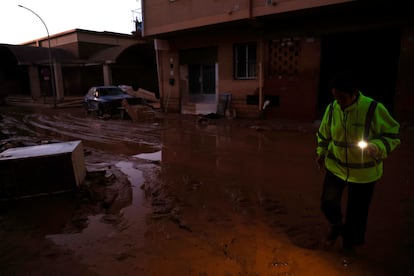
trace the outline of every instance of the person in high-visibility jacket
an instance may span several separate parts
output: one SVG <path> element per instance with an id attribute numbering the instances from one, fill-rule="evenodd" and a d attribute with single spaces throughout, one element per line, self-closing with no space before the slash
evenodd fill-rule
<path id="1" fill-rule="evenodd" d="M 327 106 L 317 134 L 317 162 L 319 167 L 325 168 L 325 175 L 321 200 L 321 209 L 326 218 L 331 225 L 331 229 L 325 240 L 326 244 L 330 245 L 334 244 L 338 237 L 342 235 L 342 247 L 345 255 L 355 255 L 355 246 L 364 244 L 369 208 L 376 182 L 383 176 L 383 162 L 400 143 L 399 132 L 400 125 L 390 114 L 384 105 L 364 95 L 360 91 L 352 74 L 343 73 L 336 76 L 331 82 L 332 94 L 335 100 Z M 348 197 L 345 218 L 341 209 L 342 194 L 346 187 L 348 191 Z"/>

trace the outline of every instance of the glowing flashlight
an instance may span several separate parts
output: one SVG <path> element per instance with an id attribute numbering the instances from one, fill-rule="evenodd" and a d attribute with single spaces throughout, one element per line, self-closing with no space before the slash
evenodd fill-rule
<path id="1" fill-rule="evenodd" d="M 368 144 L 363 140 L 362 140 L 358 142 L 358 146 L 362 149 L 366 148 Z"/>

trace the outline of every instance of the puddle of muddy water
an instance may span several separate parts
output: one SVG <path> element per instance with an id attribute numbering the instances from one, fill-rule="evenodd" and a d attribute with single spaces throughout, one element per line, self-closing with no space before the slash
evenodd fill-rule
<path id="1" fill-rule="evenodd" d="M 159 131 L 151 127 L 144 131 L 141 126 L 125 122 L 99 121 L 99 130 L 91 129 L 88 119 L 78 132 L 96 149 L 128 156 L 120 159 L 99 155 L 98 160 L 107 162 L 104 167 L 114 167 L 128 178 L 130 185 L 120 185 L 119 187 L 128 189 L 122 206 L 114 211 L 87 217 L 88 222 L 80 233 L 57 234 L 49 231 L 47 238 L 56 244 L 72 250 L 81 257 L 82 262 L 105 275 L 188 275 L 189 270 L 194 275 L 242 275 L 307 275 L 295 272 L 300 268 L 306 272 L 310 267 L 316 273 L 326 270 L 335 271 L 329 263 L 331 258 L 321 262 L 322 252 L 297 249 L 314 249 L 315 240 L 323 230 L 324 222 L 319 209 L 319 198 L 323 174 L 314 167 L 315 133 L 264 131 L 257 129 L 215 125 L 200 126 L 192 121 L 169 121 Z M 154 273 L 137 273 L 133 271 L 146 256 L 151 262 L 143 261 Z M 389 198 L 385 185 L 381 185 L 376 196 L 383 194 L 384 202 L 391 200 L 399 207 L 398 199 Z M 144 183 L 153 189 L 151 203 L 146 199 L 141 187 Z M 147 168 L 161 163 L 151 182 L 147 177 Z M 386 256 L 375 256 L 375 251 L 370 249 L 375 264 L 382 264 Z M 376 220 L 382 222 L 384 213 L 379 211 L 377 198 Z M 160 216 L 149 216 L 151 208 L 158 209 Z M 371 240 L 380 241 L 383 236 L 379 231 L 376 238 L 370 235 Z M 72 126 L 76 120 L 71 120 L 65 125 Z M 162 143 L 162 150 L 151 153 L 141 153 L 160 149 Z M 386 172 L 399 172 L 398 167 Z M 337 273 L 326 273 L 323 275 L 340 275 Z M 389 255 L 392 250 L 383 250 Z M 150 219 L 154 220 L 151 228 Z"/>
<path id="2" fill-rule="evenodd" d="M 110 256 L 114 256 L 124 251 L 125 246 L 131 246 L 124 243 L 120 243 L 115 240 L 132 232 L 134 236 L 133 240 L 134 244 L 142 244 L 144 241 L 144 234 L 146 230 L 146 215 L 150 212 L 150 208 L 146 206 L 144 194 L 140 187 L 144 181 L 143 173 L 133 161 L 124 160 L 114 164 L 120 171 L 126 175 L 131 185 L 132 191 L 132 201 L 130 205 L 121 209 L 118 213 L 112 214 L 102 214 L 89 216 L 87 227 L 79 233 L 50 235 L 46 237 L 56 244 L 74 250 L 86 258 L 91 266 L 100 253 L 105 252 Z M 114 252 L 109 254 L 108 251 Z"/>
<path id="3" fill-rule="evenodd" d="M 134 157 L 142 159 L 144 159 L 152 161 L 161 161 L 162 159 L 162 151 L 156 151 L 158 152 L 149 153 L 145 153 L 137 154 L 132 157 Z"/>
<path id="4" fill-rule="evenodd" d="M 121 161 L 117 163 L 116 162 L 116 167 L 118 167 L 128 178 L 131 184 L 132 189 L 133 193 L 132 204 L 135 205 L 141 204 L 142 206 L 144 198 L 142 191 L 139 187 L 143 184 L 144 180 L 142 171 L 134 167 L 134 163 L 129 161 Z"/>

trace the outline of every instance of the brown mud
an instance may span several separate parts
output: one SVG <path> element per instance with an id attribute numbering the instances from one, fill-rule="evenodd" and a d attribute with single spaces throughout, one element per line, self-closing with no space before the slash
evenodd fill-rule
<path id="1" fill-rule="evenodd" d="M 372 204 L 367 233 L 367 243 L 359 250 L 357 260 L 346 268 L 340 264 L 340 241 L 331 249 L 320 247 L 320 241 L 328 226 L 318 209 L 323 176 L 314 163 L 316 126 L 309 123 L 261 120 L 221 119 L 198 120 L 197 117 L 172 114 L 160 114 L 150 121 L 136 122 L 114 118 L 107 120 L 86 115 L 81 108 L 46 109 L 29 107 L 0 107 L 1 149 L 59 141 L 83 140 L 87 177 L 79 190 L 72 193 L 0 202 L 0 275 L 292 275 L 414 275 L 414 196 L 413 181 L 414 128 L 405 128 L 402 132 L 403 143 L 386 162 L 384 178 L 377 185 Z"/>

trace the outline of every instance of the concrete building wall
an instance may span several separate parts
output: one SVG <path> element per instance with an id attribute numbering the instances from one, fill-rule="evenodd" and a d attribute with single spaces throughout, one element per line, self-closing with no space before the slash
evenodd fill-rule
<path id="1" fill-rule="evenodd" d="M 296 46 L 283 46 L 277 49 L 279 57 L 275 57 L 269 56 L 271 51 L 265 51 L 264 65 L 266 69 L 264 73 L 265 77 L 263 90 L 265 95 L 270 95 L 278 97 L 279 102 L 279 106 L 270 106 L 266 113 L 268 117 L 279 118 L 291 118 L 311 120 L 316 119 L 317 94 L 319 85 L 320 47 L 320 40 L 315 37 L 307 37 L 283 38 L 276 39 L 276 44 L 289 43 L 294 43 Z M 271 72 L 272 62 L 276 58 L 278 63 L 286 64 L 282 70 L 282 74 L 275 74 Z M 273 40 L 267 40 L 265 46 L 267 48 L 271 47 L 268 43 L 275 44 Z M 292 47 L 294 52 L 292 61 L 290 54 Z M 280 61 L 280 55 L 288 57 Z M 283 73 L 283 69 L 290 72 Z"/>
<path id="2" fill-rule="evenodd" d="M 125 46 L 132 45 L 139 41 L 131 35 L 106 32 L 100 32 L 78 29 L 73 29 L 61 33 L 50 35 L 50 44 L 52 48 L 59 48 L 67 50 L 77 58 L 82 59 L 86 59 L 98 51 L 109 47 L 121 45 Z M 47 48 L 49 43 L 47 36 L 22 44 L 28 46 L 43 47 Z"/>
<path id="3" fill-rule="evenodd" d="M 228 93 L 232 95 L 232 103 L 240 117 L 256 117 L 260 115 L 261 104 L 267 99 L 271 99 L 272 103 L 264 113 L 268 118 L 315 120 L 321 117 L 326 106 L 333 99 L 328 86 L 329 80 L 336 72 L 352 68 L 364 79 L 361 88 L 363 93 L 384 103 L 399 121 L 413 121 L 414 111 L 412 105 L 414 89 L 411 77 L 414 73 L 413 34 L 413 20 L 405 4 L 378 3 L 373 10 L 373 3 L 362 1 L 332 1 L 276 0 L 224 1 L 143 0 L 144 36 L 164 41 L 169 46 L 158 52 L 160 93 L 162 101 L 167 100 L 169 108 L 182 112 L 189 107 L 185 103 L 188 92 L 188 68 L 182 65 L 179 70 L 174 72 L 174 78 L 180 80 L 173 85 L 169 83 L 171 67 L 169 61 L 173 55 L 175 62 L 181 50 L 213 47 L 217 47 L 217 95 Z M 234 78 L 234 44 L 251 41 L 258 45 L 257 58 L 257 77 L 243 80 Z M 290 47 L 284 43 L 293 43 L 295 55 L 290 57 Z"/>
<path id="4" fill-rule="evenodd" d="M 281 118 L 292 117 L 304 119 L 316 119 L 316 106 L 319 81 L 320 49 L 320 40 L 314 37 L 304 37 L 296 38 L 300 43 L 300 54 L 297 61 L 297 73 L 293 76 L 271 76 L 270 65 L 271 60 L 269 49 L 271 41 L 275 40 L 282 41 L 284 37 L 263 38 L 260 34 L 244 32 L 234 32 L 230 35 L 227 31 L 218 32 L 195 34 L 172 38 L 168 42 L 168 48 L 158 52 L 161 67 L 159 71 L 161 75 L 161 97 L 168 107 L 169 111 L 182 111 L 181 103 L 188 93 L 188 72 L 184 70 L 170 70 L 177 67 L 180 62 L 178 51 L 185 49 L 194 49 L 206 47 L 217 47 L 217 91 L 218 97 L 223 94 L 230 94 L 232 105 L 239 117 L 252 118 L 259 116 L 262 104 L 249 104 L 247 99 L 251 96 L 259 97 L 260 95 L 264 97 L 271 96 L 279 98 L 279 105 L 270 107 L 266 112 L 267 116 Z M 234 44 L 242 42 L 253 42 L 257 44 L 258 67 L 257 68 L 258 74 L 256 78 L 243 80 L 234 78 Z M 173 78 L 181 80 L 172 85 L 168 81 L 171 77 L 171 71 L 175 72 Z M 169 63 L 173 60 L 173 66 Z"/>
<path id="5" fill-rule="evenodd" d="M 54 93 L 51 88 L 51 80 L 45 80 L 36 78 L 37 71 L 41 72 L 49 61 L 45 53 L 48 53 L 49 41 L 48 37 L 44 37 L 16 46 L 9 46 L 0 47 L 0 55 L 5 62 L 0 67 L 0 87 L 7 87 L 13 84 L 19 89 L 12 89 L 4 97 L 8 95 L 19 96 L 30 96 L 35 100 L 39 100 L 40 96 L 49 97 L 55 95 L 58 102 L 63 101 L 66 96 L 83 96 L 91 86 L 107 84 L 120 85 L 120 84 L 131 85 L 137 84 L 141 88 L 158 93 L 157 70 L 155 62 L 155 55 L 151 40 L 143 40 L 135 36 L 131 35 L 108 32 L 99 32 L 77 29 L 50 35 L 51 54 L 54 71 L 53 78 L 56 83 Z M 20 50 L 15 52 L 9 50 L 16 48 Z M 28 72 L 27 66 L 32 66 Z M 40 51 L 42 55 L 39 59 Z M 40 85 L 40 93 L 38 88 Z"/>
<path id="6" fill-rule="evenodd" d="M 144 36 L 154 35 L 163 33 L 208 25 L 234 21 L 267 15 L 274 14 L 302 9 L 348 2 L 347 0 L 317 0 L 313 1 L 303 0 L 287 0 L 283 1 L 269 0 L 216 0 L 212 1 L 196 0 L 189 1 L 177 0 L 142 0 L 143 18 L 144 25 L 143 32 Z"/>

